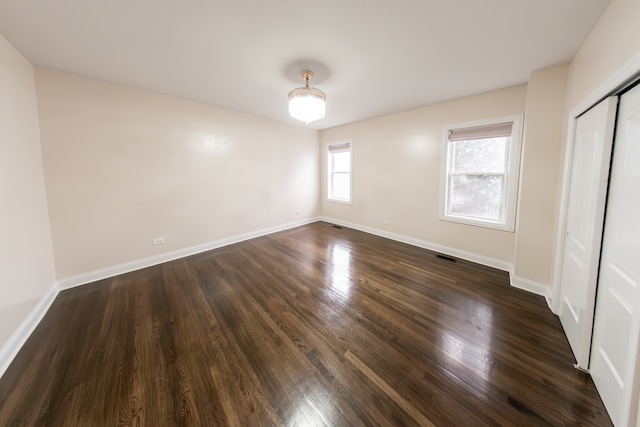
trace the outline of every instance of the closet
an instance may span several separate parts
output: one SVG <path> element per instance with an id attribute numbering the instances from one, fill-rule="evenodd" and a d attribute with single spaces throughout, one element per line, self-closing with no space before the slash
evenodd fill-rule
<path id="1" fill-rule="evenodd" d="M 563 247 L 560 286 L 560 318 L 577 361 L 576 367 L 590 373 L 615 426 L 636 426 L 640 382 L 637 377 L 640 372 L 638 351 L 640 334 L 640 85 L 636 85 L 602 101 L 576 119 L 566 219 L 566 233 Z"/>

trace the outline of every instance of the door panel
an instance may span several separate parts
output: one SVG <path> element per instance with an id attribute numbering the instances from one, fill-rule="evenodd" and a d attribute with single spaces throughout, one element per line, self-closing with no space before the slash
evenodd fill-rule
<path id="1" fill-rule="evenodd" d="M 638 343 L 640 332 L 640 104 L 640 85 L 621 97 L 614 150 L 600 265 L 591 362 L 590 369 L 595 384 L 613 421 L 616 426 L 632 426 L 637 412 L 638 394 L 638 382 L 635 378 L 638 367 Z"/>
<path id="2" fill-rule="evenodd" d="M 610 160 L 617 103 L 617 97 L 612 97 L 605 100 L 577 119 L 576 127 L 568 208 L 561 285 L 561 302 L 560 319 L 577 361 L 577 365 L 586 370 L 588 366 L 592 331 L 598 263 Z"/>

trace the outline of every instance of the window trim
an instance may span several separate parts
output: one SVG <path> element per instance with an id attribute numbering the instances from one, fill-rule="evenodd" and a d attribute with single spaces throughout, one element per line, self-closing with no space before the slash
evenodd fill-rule
<path id="1" fill-rule="evenodd" d="M 451 124 L 443 126 L 440 194 L 439 219 L 441 220 L 460 223 L 505 231 L 514 232 L 515 230 L 519 188 L 524 118 L 523 114 L 512 115 L 460 123 Z M 503 189 L 502 205 L 504 214 L 504 220 L 494 220 L 457 214 L 447 213 L 452 160 L 451 153 L 452 145 L 449 139 L 449 130 L 496 125 L 503 123 L 512 123 L 512 131 L 507 150 L 506 170 L 504 174 L 506 184 Z"/>
<path id="2" fill-rule="evenodd" d="M 326 201 L 328 202 L 348 205 L 352 205 L 353 199 L 353 142 L 350 138 L 346 140 L 343 140 L 326 143 L 324 148 L 326 165 Z M 349 200 L 331 198 L 331 179 L 332 175 L 330 157 L 330 147 L 334 146 L 347 145 L 349 145 L 350 156 L 349 171 Z"/>

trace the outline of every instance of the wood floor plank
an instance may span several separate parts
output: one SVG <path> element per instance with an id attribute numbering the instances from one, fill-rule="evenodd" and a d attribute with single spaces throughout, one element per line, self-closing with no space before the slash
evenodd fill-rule
<path id="1" fill-rule="evenodd" d="M 345 353 L 345 358 L 368 377 L 369 379 L 395 402 L 406 412 L 420 425 L 424 427 L 435 427 L 435 425 L 429 420 L 409 402 L 393 387 L 388 384 L 383 380 L 372 370 L 352 353 L 350 350 Z"/>
<path id="2" fill-rule="evenodd" d="M 612 425 L 589 376 L 572 368 L 573 358 L 557 318 L 549 311 L 543 298 L 510 287 L 507 273 L 462 260 L 441 258 L 433 252 L 320 221 L 62 292 L 0 381 L 0 426 L 446 426 L 608 426 Z"/>

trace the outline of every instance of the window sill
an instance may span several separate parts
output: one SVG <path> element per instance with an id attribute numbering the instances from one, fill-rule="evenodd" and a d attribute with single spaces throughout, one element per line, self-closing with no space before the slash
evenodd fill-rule
<path id="1" fill-rule="evenodd" d="M 485 220 L 461 216 L 447 215 L 442 215 L 438 218 L 443 221 L 453 222 L 468 225 L 508 232 L 514 232 L 515 230 L 514 225 L 507 224 L 502 222 L 498 222 L 490 220 Z"/>
<path id="2" fill-rule="evenodd" d="M 352 205 L 352 201 L 348 200 L 333 199 L 329 198 L 325 200 L 328 202 L 340 204 L 347 205 Z"/>

